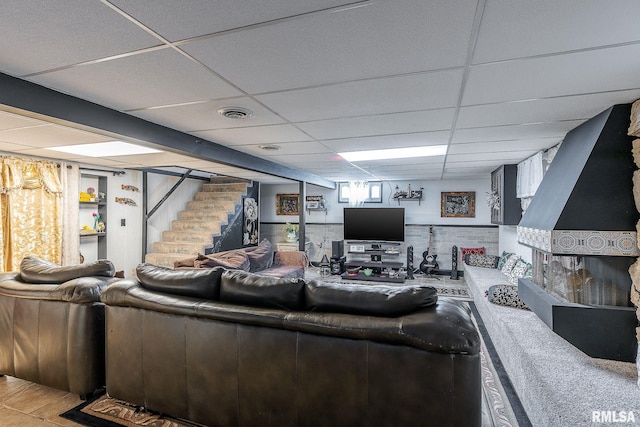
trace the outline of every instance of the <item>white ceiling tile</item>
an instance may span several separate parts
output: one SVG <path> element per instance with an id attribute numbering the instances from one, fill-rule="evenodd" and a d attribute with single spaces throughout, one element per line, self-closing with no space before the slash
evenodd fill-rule
<path id="1" fill-rule="evenodd" d="M 50 87 L 54 87 L 69 94 L 86 99 L 91 99 L 100 104 L 120 110 L 128 110 L 148 107 L 214 99 L 242 95 L 237 90 L 202 67 L 171 49 L 163 49 L 155 51 L 88 65 L 80 66 L 31 77 L 28 80 Z"/>
<path id="2" fill-rule="evenodd" d="M 407 133 L 445 130 L 450 128 L 455 113 L 455 109 L 444 109 L 391 114 L 357 117 L 312 122 L 298 123 L 300 128 L 316 139 L 331 139 Z"/>
<path id="3" fill-rule="evenodd" d="M 31 118 L 8 112 L 0 111 L 0 130 L 5 130 L 28 127 L 43 126 L 48 125 L 47 122 Z"/>
<path id="4" fill-rule="evenodd" d="M 259 145 L 241 145 L 242 151 L 257 156 L 269 158 L 279 158 L 283 156 L 302 154 L 305 155 L 309 154 L 328 153 L 333 153 L 333 151 L 329 149 L 324 145 L 315 141 L 306 141 L 302 142 L 297 142 L 283 143 L 275 144 L 280 148 L 276 151 L 262 149 Z M 236 146 L 235 148 L 241 148 Z"/>
<path id="5" fill-rule="evenodd" d="M 539 123 L 520 125 L 488 127 L 484 128 L 462 129 L 456 130 L 452 139 L 453 143 L 492 141 L 540 138 L 564 138 L 567 132 L 580 125 L 583 121 L 576 120 L 556 123 Z"/>
<path id="6" fill-rule="evenodd" d="M 553 56 L 475 66 L 471 68 L 463 99 L 463 105 L 468 105 L 519 100 L 534 99 L 609 91 L 636 89 L 640 88 L 640 79 L 637 72 L 640 68 L 640 44 Z"/>
<path id="7" fill-rule="evenodd" d="M 457 143 L 449 146 L 448 154 L 467 154 L 489 152 L 502 152 L 536 150 L 545 150 L 561 142 L 562 138 L 541 138 L 537 139 L 523 139 L 507 141 L 487 142 Z"/>
<path id="8" fill-rule="evenodd" d="M 585 95 L 567 96 L 552 98 L 510 102 L 462 107 L 459 113 L 457 121 L 457 127 L 466 128 L 506 125 L 528 123 L 550 122 L 580 119 L 587 119 L 598 114 L 616 103 L 629 103 L 640 97 L 640 89 L 627 92 L 623 95 L 616 93 L 602 93 Z"/>
<path id="9" fill-rule="evenodd" d="M 360 81 L 261 95 L 256 98 L 290 121 L 297 122 L 339 118 L 343 117 L 380 114 L 455 107 L 463 74 L 462 69 L 455 69 Z"/>
<path id="10" fill-rule="evenodd" d="M 479 63 L 595 47 L 626 42 L 630 40 L 640 40 L 640 27 L 637 19 L 640 14 L 640 3 L 636 0 L 616 0 L 604 2 L 600 0 L 586 0 L 577 2 L 548 0 L 536 1 L 519 0 L 515 1 L 487 0 L 483 15 L 474 56 L 474 63 Z"/>
<path id="11" fill-rule="evenodd" d="M 489 162 L 510 163 L 517 163 L 529 157 L 537 152 L 539 150 L 521 150 L 523 151 L 500 152 L 475 153 L 471 154 L 452 154 L 447 156 L 447 161 L 452 163 L 468 161 L 471 162 L 476 162 L 480 161 Z"/>
<path id="12" fill-rule="evenodd" d="M 186 51 L 224 76 L 249 93 L 256 93 L 357 79 L 461 66 L 465 63 L 476 2 L 469 0 L 453 2 L 426 2 L 415 0 L 397 0 L 392 2 L 374 2 L 369 6 L 345 11 L 340 13 L 320 14 L 244 31 L 234 32 L 209 39 L 202 40 L 182 46 Z"/>
<path id="13" fill-rule="evenodd" d="M 135 50 L 159 44 L 159 41 L 99 1 L 73 0 L 21 0 L 17 2 L 3 2 L 0 15 L 0 68 L 3 72 L 18 76 L 69 65 Z"/>
<path id="14" fill-rule="evenodd" d="M 265 144 L 291 142 L 310 140 L 309 136 L 305 134 L 291 125 L 271 125 L 269 126 L 260 126 L 240 128 L 222 129 L 205 131 L 193 132 L 192 133 L 214 142 L 229 146 L 235 146 L 259 144 Z"/>
<path id="15" fill-rule="evenodd" d="M 26 128 L 18 128 L 0 131 L 0 141 L 10 142 L 31 147 L 50 147 L 98 142 L 112 141 L 114 138 L 109 137 L 66 127 L 50 124 L 49 125 Z"/>
<path id="16" fill-rule="evenodd" d="M 281 124 L 285 121 L 259 103 L 247 97 L 207 102 L 200 102 L 193 104 L 171 106 L 164 108 L 149 109 L 132 111 L 130 113 L 141 118 L 187 132 L 238 127 L 277 124 Z M 247 119 L 239 120 L 228 119 L 219 114 L 217 110 L 227 107 L 239 107 L 248 109 L 253 112 L 253 116 Z"/>
<path id="17" fill-rule="evenodd" d="M 151 2 L 144 2 L 133 0 L 109 0 L 114 4 L 169 40 L 175 41 L 205 34 L 209 34 L 269 21 L 351 3 L 351 0 L 298 0 L 294 2 L 287 0 L 272 0 L 268 2 L 239 2 L 235 0 L 189 0 L 188 5 L 174 0 L 155 0 Z"/>

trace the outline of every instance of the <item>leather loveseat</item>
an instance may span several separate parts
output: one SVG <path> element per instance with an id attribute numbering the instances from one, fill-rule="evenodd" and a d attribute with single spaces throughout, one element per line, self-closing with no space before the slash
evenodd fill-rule
<path id="1" fill-rule="evenodd" d="M 71 266 L 61 266 L 30 256 L 22 260 L 20 272 L 0 273 L 0 374 L 12 376 L 73 393 L 85 397 L 104 386 L 104 306 L 100 301 L 100 293 L 110 283 L 119 279 L 114 279 L 115 270 L 113 264 L 106 260 Z"/>
<path id="2" fill-rule="evenodd" d="M 110 286 L 101 295 L 106 307 L 106 346 L 107 392 L 110 396 L 156 411 L 211 426 L 479 426 L 481 422 L 480 341 L 468 308 L 456 300 L 436 297 L 435 289 L 428 287 L 383 285 L 351 285 L 266 277 L 242 271 L 222 269 L 176 270 L 142 264 L 137 268 L 137 279 L 127 279 Z"/>

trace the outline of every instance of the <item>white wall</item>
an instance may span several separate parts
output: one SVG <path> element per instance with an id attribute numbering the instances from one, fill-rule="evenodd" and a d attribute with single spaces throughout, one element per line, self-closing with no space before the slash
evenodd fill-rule
<path id="1" fill-rule="evenodd" d="M 85 172 L 93 175 L 106 176 L 108 185 L 107 192 L 107 219 L 106 224 L 107 238 L 107 258 L 114 263 L 116 270 L 123 270 L 126 277 L 132 277 L 138 264 L 142 261 L 143 199 L 142 172 L 127 170 L 124 175 L 114 175 L 108 172 L 92 171 Z M 148 225 L 148 251 L 153 242 L 161 239 L 162 231 L 169 229 L 171 221 L 177 219 L 178 212 L 186 208 L 186 204 L 201 187 L 203 180 L 186 179 L 181 185 L 152 217 Z M 152 209 L 166 194 L 180 178 L 148 172 L 147 176 L 148 194 L 148 210 Z M 82 239 L 80 249 L 87 262 L 97 259 L 97 244 L 95 239 Z M 82 209 L 80 219 L 80 225 L 88 225 L 93 228 L 92 210 Z M 83 179 L 80 183 L 80 191 L 86 191 L 87 185 L 97 189 L 97 179 L 88 181 Z M 129 205 L 115 202 L 116 197 L 133 199 L 137 206 Z M 139 192 L 124 190 L 122 185 L 130 185 L 138 188 Z M 86 165 L 84 167 L 101 168 Z"/>
<path id="2" fill-rule="evenodd" d="M 532 249 L 529 247 L 518 243 L 517 238 L 517 226 L 499 226 L 499 248 L 500 254 L 504 251 L 520 255 L 525 261 L 530 262 L 532 261 Z"/>
<path id="3" fill-rule="evenodd" d="M 366 203 L 369 207 L 399 206 L 391 197 L 397 184 L 401 190 L 406 190 L 409 184 L 413 190 L 423 187 L 423 200 L 419 203 L 415 201 L 403 201 L 400 205 L 405 208 L 406 224 L 488 225 L 490 222 L 490 210 L 486 202 L 486 195 L 490 190 L 490 175 L 486 179 L 470 180 L 430 181 L 392 181 L 383 183 L 383 203 Z M 276 215 L 276 194 L 299 194 L 299 184 L 286 184 L 276 185 L 262 184 L 261 189 L 260 212 L 260 222 L 298 222 L 298 216 Z M 475 218 L 441 218 L 440 211 L 441 192 L 466 192 L 476 191 L 476 203 Z M 346 203 L 338 203 L 338 191 L 310 185 L 307 188 L 307 196 L 324 196 L 327 208 L 327 215 L 321 212 L 312 212 L 307 215 L 307 223 L 343 223 L 343 208 L 350 206 Z"/>

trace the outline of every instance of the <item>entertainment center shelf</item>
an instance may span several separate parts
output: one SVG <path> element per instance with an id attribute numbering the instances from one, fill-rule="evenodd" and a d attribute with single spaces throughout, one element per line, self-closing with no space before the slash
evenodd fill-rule
<path id="1" fill-rule="evenodd" d="M 393 256 L 398 257 L 401 253 L 396 247 L 400 243 L 378 242 L 347 242 L 350 249 L 347 253 L 351 255 L 369 256 L 370 260 L 362 259 L 350 259 L 343 264 L 347 271 L 342 274 L 342 278 L 350 280 L 359 280 L 400 283 L 404 283 L 405 279 L 405 273 L 399 272 L 404 266 L 402 262 L 392 261 L 385 261 L 382 257 Z M 365 274 L 364 270 L 371 270 L 369 275 Z"/>

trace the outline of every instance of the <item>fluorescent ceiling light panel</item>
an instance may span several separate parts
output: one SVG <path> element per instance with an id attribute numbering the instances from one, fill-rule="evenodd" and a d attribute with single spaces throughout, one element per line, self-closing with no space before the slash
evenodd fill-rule
<path id="1" fill-rule="evenodd" d="M 106 142 L 53 147 L 47 148 L 51 150 L 91 157 L 107 157 L 131 155 L 158 153 L 162 152 L 162 151 L 121 141 L 109 141 L 111 142 Z"/>
<path id="2" fill-rule="evenodd" d="M 431 146 L 427 146 L 374 150 L 337 153 L 343 158 L 348 161 L 358 162 L 356 161 L 379 160 L 405 158 L 409 158 L 433 156 L 446 155 L 447 145 L 435 145 Z"/>

